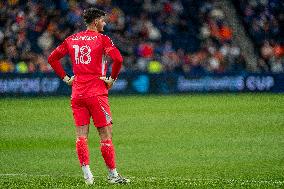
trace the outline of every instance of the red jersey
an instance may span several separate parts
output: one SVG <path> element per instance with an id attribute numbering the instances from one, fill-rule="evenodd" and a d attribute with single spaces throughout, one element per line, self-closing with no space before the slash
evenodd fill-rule
<path id="1" fill-rule="evenodd" d="M 91 97 L 97 95 L 101 95 L 108 94 L 108 90 L 104 82 L 98 78 L 106 75 L 107 69 L 107 65 L 105 60 L 105 56 L 108 55 L 112 58 L 114 62 L 111 75 L 113 79 L 116 79 L 120 69 L 121 68 L 122 58 L 119 52 L 109 37 L 100 33 L 91 30 L 87 30 L 72 35 L 65 39 L 63 43 L 54 50 L 49 57 L 48 61 L 54 69 L 57 74 L 62 78 L 66 75 L 59 61 L 57 61 L 69 53 L 71 59 L 73 71 L 75 78 L 72 85 L 72 98 L 84 98 Z"/>

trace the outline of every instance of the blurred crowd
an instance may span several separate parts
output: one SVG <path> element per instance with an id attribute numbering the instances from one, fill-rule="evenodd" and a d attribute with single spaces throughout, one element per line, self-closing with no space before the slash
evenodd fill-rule
<path id="1" fill-rule="evenodd" d="M 157 1 L 145 0 L 143 1 L 134 1 L 132 7 L 138 7 L 135 11 L 127 10 L 128 1 L 125 1 L 125 5 L 120 0 L 122 11 L 128 15 L 124 17 L 126 28 L 120 34 L 116 32 L 116 36 L 123 42 L 120 47 L 125 50 L 127 67 L 133 70 L 140 70 L 155 73 L 165 71 L 185 72 L 192 74 L 236 72 L 246 71 L 246 63 L 240 51 L 239 47 L 232 44 L 232 29 L 225 24 L 224 17 L 224 13 L 214 5 L 214 1 L 184 1 L 180 0 L 164 1 Z M 130 43 L 124 47 L 127 42 Z"/>
<path id="2" fill-rule="evenodd" d="M 246 27 L 258 50 L 260 57 L 258 61 L 258 67 L 260 72 L 268 72 L 279 73 L 284 72 L 284 0 L 238 0 L 236 2 Z"/>
<path id="3" fill-rule="evenodd" d="M 67 37 L 72 34 L 86 29 L 81 16 L 84 9 L 93 6 L 103 9 L 108 13 L 108 23 L 106 27 L 106 34 L 110 36 L 121 51 L 124 57 L 123 71 L 140 71 L 152 73 L 171 72 L 184 72 L 192 74 L 236 72 L 242 72 L 247 71 L 247 64 L 239 47 L 232 43 L 233 30 L 226 24 L 226 20 L 223 11 L 215 5 L 214 0 L 202 0 L 198 1 L 190 0 L 92 0 L 81 1 L 77 0 L 8 0 L 0 2 L 0 72 L 30 73 L 39 72 L 47 73 L 53 71 L 47 62 L 47 58 L 51 51 Z M 68 57 L 61 59 L 65 69 L 71 69 L 70 61 Z M 265 64 L 271 65 L 271 59 L 278 56 L 267 55 L 263 60 Z M 266 41 L 274 50 L 276 42 L 264 38 L 262 44 Z M 274 71 L 270 65 L 268 69 L 263 71 Z M 276 38 L 280 34 L 274 33 Z"/>

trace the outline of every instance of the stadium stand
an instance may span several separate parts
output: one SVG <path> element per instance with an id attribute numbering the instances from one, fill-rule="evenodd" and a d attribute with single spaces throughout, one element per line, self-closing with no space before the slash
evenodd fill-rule
<path id="1" fill-rule="evenodd" d="M 259 53 L 260 57 L 258 61 L 258 67 L 260 72 L 284 73 L 284 59 L 283 61 L 284 50 L 284 2 L 280 0 L 239 0 L 235 1 L 235 5 L 238 9 L 246 29 L 254 43 Z"/>
<path id="2" fill-rule="evenodd" d="M 109 17 L 106 34 L 110 35 L 114 42 L 124 54 L 124 64 L 123 71 L 140 71 L 152 73 L 169 72 L 185 72 L 193 75 L 207 73 L 238 73 L 247 71 L 247 64 L 239 47 L 232 43 L 232 35 L 234 31 L 226 24 L 223 11 L 216 7 L 213 0 L 202 0 L 198 1 L 188 0 L 135 0 L 131 1 L 123 0 L 101 0 L 73 1 L 61 0 L 57 1 L 49 0 L 31 0 L 27 1 L 21 0 L 0 1 L 0 72 L 25 73 L 41 72 L 45 73 L 53 72 L 47 62 L 47 57 L 54 47 L 60 43 L 68 36 L 85 28 L 80 16 L 85 7 L 95 6 L 102 8 L 109 13 Z M 268 55 L 268 58 L 263 57 L 264 63 L 268 68 L 263 67 L 263 71 L 274 71 L 273 63 L 271 63 L 272 56 Z M 71 69 L 69 61 L 66 57 L 62 62 L 66 69 Z M 273 48 L 277 49 L 275 45 L 280 43 L 274 42 Z M 276 62 L 281 62 L 281 58 L 276 58 Z M 283 60 L 282 69 L 276 70 L 283 73 Z M 279 35 L 274 33 L 275 39 Z M 245 6 L 239 9 L 244 10 Z M 258 46 L 264 42 L 257 44 Z"/>

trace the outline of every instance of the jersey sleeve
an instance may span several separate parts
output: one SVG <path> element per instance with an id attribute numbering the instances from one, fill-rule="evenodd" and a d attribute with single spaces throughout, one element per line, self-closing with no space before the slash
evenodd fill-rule
<path id="1" fill-rule="evenodd" d="M 64 57 L 68 52 L 67 43 L 65 39 L 55 50 L 58 54 L 59 57 L 60 55 L 60 58 Z"/>
<path id="2" fill-rule="evenodd" d="M 119 51 L 115 46 L 112 41 L 108 36 L 104 36 L 104 53 L 109 56 L 113 60 L 112 69 L 111 77 L 114 79 L 117 79 L 118 76 L 122 66 L 123 59 Z"/>
<path id="3" fill-rule="evenodd" d="M 67 43 L 66 45 L 66 40 L 61 44 L 52 52 L 48 58 L 48 62 L 54 70 L 57 75 L 61 78 L 65 78 L 63 77 L 67 74 L 66 73 L 63 68 L 60 62 L 60 59 L 64 57 L 68 52 Z"/>
<path id="4" fill-rule="evenodd" d="M 118 49 L 116 47 L 115 49 L 110 51 L 109 54 L 109 55 L 113 61 L 112 68 L 111 77 L 116 80 L 118 76 L 122 66 L 123 58 L 120 53 Z"/>
<path id="5" fill-rule="evenodd" d="M 114 49 L 116 49 L 116 48 L 112 41 L 108 36 L 104 35 L 103 34 L 104 49 L 104 54 L 109 55 L 109 52 Z"/>

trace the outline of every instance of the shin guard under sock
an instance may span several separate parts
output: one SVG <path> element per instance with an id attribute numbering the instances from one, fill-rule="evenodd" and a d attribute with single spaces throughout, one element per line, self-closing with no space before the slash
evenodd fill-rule
<path id="1" fill-rule="evenodd" d="M 116 168 L 115 159 L 115 154 L 114 147 L 112 143 L 112 140 L 110 139 L 106 140 L 101 140 L 100 144 L 101 152 L 105 162 L 106 166 L 111 170 Z"/>
<path id="2" fill-rule="evenodd" d="M 87 139 L 84 137 L 78 137 L 76 143 L 76 149 L 79 161 L 81 166 L 85 165 L 89 165 L 89 153 Z"/>

